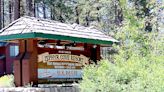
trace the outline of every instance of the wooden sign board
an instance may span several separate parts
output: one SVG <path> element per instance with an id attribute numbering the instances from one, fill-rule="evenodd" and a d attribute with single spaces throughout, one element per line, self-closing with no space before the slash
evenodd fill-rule
<path id="1" fill-rule="evenodd" d="M 65 80 L 72 79 L 70 80 L 74 79 L 76 79 L 74 80 L 82 78 L 82 68 L 84 65 L 89 63 L 89 59 L 83 55 L 77 56 L 79 55 L 63 54 L 50 54 L 46 52 L 47 53 L 45 53 L 38 55 L 38 77 L 39 81 L 37 82 L 46 82 L 50 81 L 52 82 L 58 80 L 62 81 L 61 80 L 61 79 Z"/>

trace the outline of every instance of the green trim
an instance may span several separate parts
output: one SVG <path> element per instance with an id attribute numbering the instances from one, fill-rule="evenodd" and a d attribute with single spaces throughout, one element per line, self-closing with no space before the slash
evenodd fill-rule
<path id="1" fill-rule="evenodd" d="M 33 33 L 26 33 L 22 34 L 15 34 L 3 36 L 0 36 L 0 40 L 2 41 L 9 40 L 21 39 L 34 38 L 35 38 L 35 34 Z"/>
<path id="2" fill-rule="evenodd" d="M 35 38 L 41 38 L 50 39 L 63 40 L 67 40 L 79 42 L 85 43 L 100 44 L 110 44 L 114 43 L 111 41 L 107 41 L 99 40 L 91 39 L 83 38 L 73 37 L 61 35 L 46 34 L 40 33 L 26 33 L 22 34 L 16 34 L 5 36 L 0 36 L 0 40 L 4 41 L 5 40 L 11 40 L 20 39 Z"/>

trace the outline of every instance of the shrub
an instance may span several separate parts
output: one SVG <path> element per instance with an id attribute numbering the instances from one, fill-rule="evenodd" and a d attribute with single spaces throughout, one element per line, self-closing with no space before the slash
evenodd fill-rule
<path id="1" fill-rule="evenodd" d="M 83 79 L 81 83 L 80 82 L 80 87 L 82 92 L 163 92 L 164 90 L 164 63 L 156 63 L 159 61 L 149 62 L 148 62 L 146 58 L 131 57 L 128 61 L 123 63 L 119 63 L 113 64 L 106 60 L 102 60 L 98 65 L 92 65 L 85 67 L 84 72 Z"/>
<path id="2" fill-rule="evenodd" d="M 0 77 L 0 87 L 14 87 L 15 86 L 14 83 L 14 76 L 12 75 L 7 75 Z"/>

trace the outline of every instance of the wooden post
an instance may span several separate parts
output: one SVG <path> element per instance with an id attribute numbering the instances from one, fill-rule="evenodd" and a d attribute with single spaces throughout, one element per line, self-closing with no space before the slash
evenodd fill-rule
<path id="1" fill-rule="evenodd" d="M 25 55 L 23 59 L 22 66 L 22 81 L 23 85 L 27 85 L 29 83 L 34 83 L 32 84 L 37 85 L 38 77 L 37 79 L 38 74 L 37 69 L 37 59 L 38 55 L 37 46 L 37 40 L 33 39 L 28 39 L 27 42 L 26 46 L 27 46 Z"/>
<path id="2" fill-rule="evenodd" d="M 22 63 L 21 63 L 24 56 L 25 50 L 25 41 L 23 40 L 19 40 L 19 54 L 14 61 L 14 75 L 15 85 L 18 86 L 22 86 L 22 65 L 21 67 Z"/>
<path id="3" fill-rule="evenodd" d="M 100 45 L 97 45 L 96 50 L 96 54 L 97 60 L 100 60 L 101 58 L 100 53 L 101 55 L 100 50 Z"/>
<path id="4" fill-rule="evenodd" d="M 92 61 L 93 60 L 97 65 L 97 60 L 98 62 L 101 58 L 100 57 L 100 45 L 92 45 L 91 50 L 90 48 L 91 56 L 90 55 Z"/>
<path id="5" fill-rule="evenodd" d="M 37 40 L 33 39 L 29 39 L 25 40 L 20 40 L 19 43 L 19 54 L 15 60 L 14 63 L 14 72 L 15 82 L 16 86 L 23 86 L 33 82 L 33 84 L 37 84 L 37 57 L 38 52 L 37 49 Z"/>

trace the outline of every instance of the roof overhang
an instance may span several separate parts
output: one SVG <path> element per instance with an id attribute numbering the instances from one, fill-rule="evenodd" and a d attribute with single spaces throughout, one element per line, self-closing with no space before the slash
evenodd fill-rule
<path id="1" fill-rule="evenodd" d="M 113 44 L 113 42 L 111 41 L 95 40 L 93 39 L 80 38 L 67 36 L 59 35 L 46 34 L 40 33 L 25 33 L 23 34 L 15 34 L 4 36 L 0 36 L 0 40 L 3 41 L 17 40 L 22 39 L 37 38 L 47 39 L 58 40 L 66 40 L 78 42 L 83 43 L 99 44 Z"/>

